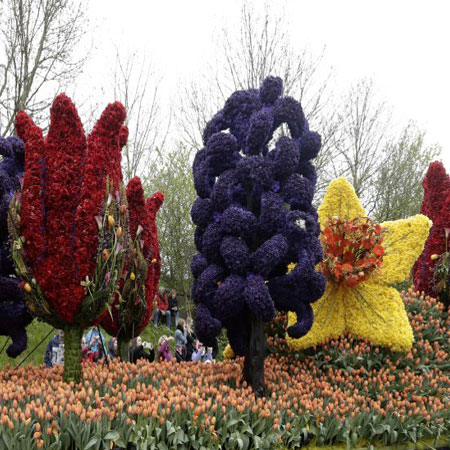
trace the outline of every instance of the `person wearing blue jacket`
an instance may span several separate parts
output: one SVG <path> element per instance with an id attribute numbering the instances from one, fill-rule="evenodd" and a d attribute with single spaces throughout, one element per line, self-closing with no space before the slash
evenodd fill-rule
<path id="1" fill-rule="evenodd" d="M 97 327 L 92 327 L 85 336 L 86 342 L 89 348 L 89 351 L 98 356 L 96 359 L 101 359 L 104 355 L 104 350 L 106 347 L 105 339 L 103 335 Z"/>

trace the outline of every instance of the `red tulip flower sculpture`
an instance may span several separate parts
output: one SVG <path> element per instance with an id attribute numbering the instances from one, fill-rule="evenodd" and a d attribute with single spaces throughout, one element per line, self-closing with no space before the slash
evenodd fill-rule
<path id="1" fill-rule="evenodd" d="M 424 195 L 421 207 L 421 213 L 429 217 L 433 223 L 430 233 L 425 244 L 424 250 L 415 264 L 413 271 L 414 277 L 414 284 L 417 290 L 438 298 L 446 307 L 450 307 L 450 249 L 449 245 L 450 235 L 450 178 L 441 162 L 435 161 L 430 164 L 423 182 Z"/>
<path id="2" fill-rule="evenodd" d="M 110 310 L 110 314 L 105 314 L 101 324 L 110 335 L 117 337 L 119 355 L 122 360 L 129 360 L 129 341 L 140 334 L 147 325 L 151 316 L 153 301 L 159 281 L 161 263 L 160 259 L 156 223 L 156 214 L 163 202 L 163 193 L 157 192 L 145 201 L 143 189 L 139 177 L 134 177 L 128 184 L 126 191 L 129 213 L 129 249 L 125 269 L 119 282 L 119 289 L 115 296 L 115 300 Z"/>
<path id="3" fill-rule="evenodd" d="M 113 301 L 119 279 L 124 269 L 128 231 L 127 199 L 123 188 L 120 162 L 122 146 L 126 143 L 128 132 L 123 124 L 126 116 L 124 107 L 117 102 L 107 107 L 87 139 L 75 106 L 64 93 L 55 99 L 52 107 L 48 134 L 44 139 L 42 131 L 25 112 L 20 112 L 16 119 L 17 134 L 25 143 L 25 175 L 22 195 L 16 194 L 10 206 L 10 228 L 13 238 L 12 254 L 17 272 L 24 284 L 25 300 L 30 311 L 45 322 L 64 330 L 64 380 L 79 382 L 81 378 L 81 340 L 83 329 L 95 323 Z"/>

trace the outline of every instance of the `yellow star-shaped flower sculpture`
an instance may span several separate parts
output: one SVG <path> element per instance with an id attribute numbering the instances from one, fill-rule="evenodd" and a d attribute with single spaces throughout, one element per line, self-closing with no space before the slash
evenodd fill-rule
<path id="1" fill-rule="evenodd" d="M 432 222 L 425 216 L 420 214 L 409 218 L 380 224 L 383 235 L 382 248 L 383 253 L 381 266 L 352 286 L 329 277 L 327 287 L 323 297 L 313 304 L 314 322 L 310 332 L 299 340 L 286 337 L 291 348 L 298 350 L 307 348 L 323 342 L 328 338 L 336 338 L 346 331 L 355 336 L 366 338 L 375 344 L 387 347 L 395 351 L 409 351 L 413 342 L 413 335 L 401 297 L 398 291 L 388 285 L 404 281 L 408 275 L 412 266 L 421 253 Z M 322 232 L 331 219 L 349 221 L 367 218 L 367 215 L 351 184 L 344 178 L 337 178 L 331 182 L 318 212 Z M 289 313 L 288 321 L 290 326 L 297 322 L 295 313 Z"/>

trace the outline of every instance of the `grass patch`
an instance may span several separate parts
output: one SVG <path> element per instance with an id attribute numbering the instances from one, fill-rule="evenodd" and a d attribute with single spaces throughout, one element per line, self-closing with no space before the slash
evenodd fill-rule
<path id="1" fill-rule="evenodd" d="M 9 358 L 6 353 L 6 347 L 0 355 L 0 367 L 4 367 L 7 365 L 11 365 L 14 367 L 20 362 L 37 346 L 36 350 L 27 358 L 24 364 L 27 365 L 39 365 L 44 363 L 44 356 L 47 344 L 56 332 L 50 334 L 48 338 L 43 341 L 40 345 L 38 345 L 52 329 L 53 327 L 43 322 L 35 320 L 27 327 L 28 344 L 27 349 L 20 355 L 16 358 Z M 2 336 L 0 342 L 0 348 L 2 348 L 7 339 L 7 337 Z M 9 339 L 7 346 L 12 342 Z"/>
<path id="2" fill-rule="evenodd" d="M 6 347 L 11 343 L 11 339 L 0 355 L 0 367 L 4 367 L 11 364 L 14 367 L 24 359 L 26 358 L 24 365 L 39 365 L 44 363 L 44 356 L 47 345 L 56 333 L 56 330 L 50 333 L 47 339 L 43 340 L 48 333 L 52 331 L 53 327 L 41 321 L 35 320 L 27 327 L 28 344 L 27 349 L 20 355 L 16 358 L 9 358 L 6 353 Z M 156 326 L 151 322 L 141 335 L 142 339 L 152 343 L 157 350 L 158 340 L 162 335 L 173 336 L 175 331 L 169 329 L 164 325 Z M 8 337 L 1 337 L 0 344 L 0 348 L 2 348 Z M 102 329 L 107 344 L 111 337 Z M 172 341 L 172 349 L 174 352 L 175 345 Z"/>

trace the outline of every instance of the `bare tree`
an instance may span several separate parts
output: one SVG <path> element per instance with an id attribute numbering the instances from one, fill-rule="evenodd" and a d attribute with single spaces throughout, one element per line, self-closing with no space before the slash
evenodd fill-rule
<path id="1" fill-rule="evenodd" d="M 398 133 L 392 125 L 390 108 L 385 101 L 377 99 L 373 80 L 363 79 L 351 87 L 336 107 L 335 128 L 330 144 L 335 147 L 336 153 L 333 159 L 323 168 L 322 179 L 325 183 L 338 176 L 344 176 L 351 182 L 368 213 L 378 221 L 399 219 L 419 212 L 422 195 L 421 183 L 429 162 L 440 154 L 440 149 L 436 146 L 426 146 L 424 142 L 424 133 L 411 123 Z"/>
<path id="2" fill-rule="evenodd" d="M 116 50 L 116 61 L 114 73 L 114 97 L 123 103 L 127 112 L 127 124 L 130 129 L 128 142 L 123 151 L 123 169 L 125 181 L 129 180 L 137 174 L 144 178 L 148 173 L 153 150 L 157 147 L 162 150 L 168 133 L 169 125 L 165 129 L 162 125 L 159 98 L 159 88 L 160 82 L 151 63 L 136 52 L 123 57 Z"/>
<path id="3" fill-rule="evenodd" d="M 83 3 L 70 0 L 6 0 L 0 4 L 1 18 L 1 31 L 3 47 L 0 51 L 0 134 L 5 135 L 12 133 L 16 113 L 24 108 L 39 122 L 41 113 L 47 110 L 56 93 L 75 79 L 80 72 L 87 56 L 76 57 L 76 48 L 84 34 L 87 21 Z"/>
<path id="4" fill-rule="evenodd" d="M 309 120 L 321 113 L 323 105 L 324 95 L 330 73 L 321 79 L 318 73 L 323 57 L 323 53 L 315 57 L 306 48 L 298 51 L 293 48 L 288 32 L 286 12 L 267 5 L 262 16 L 257 14 L 251 3 L 245 1 L 241 10 L 240 32 L 236 41 L 233 34 L 224 28 L 222 32 L 221 49 L 225 58 L 219 71 L 216 72 L 216 85 L 222 95 L 222 101 L 229 92 L 242 89 L 257 88 L 268 75 L 278 75 L 283 79 L 285 95 L 295 96 L 301 103 Z"/>
<path id="5" fill-rule="evenodd" d="M 301 102 L 306 115 L 312 126 L 319 131 L 329 128 L 327 117 L 328 111 L 325 107 L 330 94 L 327 89 L 331 71 L 322 72 L 323 52 L 317 57 L 305 49 L 297 51 L 293 46 L 288 33 L 286 12 L 276 7 L 266 6 L 262 15 L 257 12 L 251 2 L 247 1 L 242 5 L 240 26 L 237 34 L 225 27 L 220 34 L 217 46 L 218 59 L 204 71 L 205 75 L 196 82 L 192 82 L 185 87 L 181 100 L 178 119 L 183 141 L 188 147 L 201 148 L 201 133 L 206 123 L 223 104 L 224 100 L 235 90 L 258 88 L 263 80 L 269 75 L 276 75 L 282 77 L 284 84 L 284 93 L 294 97 Z M 327 147 L 320 163 L 325 164 L 331 149 Z"/>
<path id="6" fill-rule="evenodd" d="M 331 145 L 336 148 L 336 155 L 325 169 L 324 177 L 330 180 L 339 176 L 345 176 L 352 184 L 357 194 L 362 200 L 369 213 L 375 209 L 375 195 L 374 190 L 376 177 L 379 170 L 385 163 L 387 158 L 386 147 L 391 143 L 390 128 L 390 113 L 385 103 L 376 100 L 373 81 L 368 79 L 363 79 L 356 83 L 345 95 L 338 109 L 336 116 L 336 131 L 333 136 Z"/>

